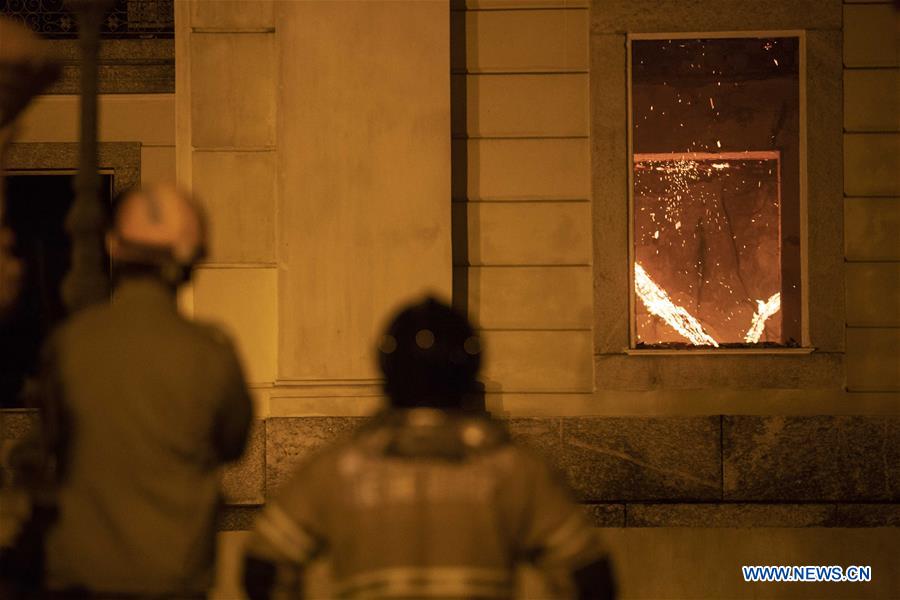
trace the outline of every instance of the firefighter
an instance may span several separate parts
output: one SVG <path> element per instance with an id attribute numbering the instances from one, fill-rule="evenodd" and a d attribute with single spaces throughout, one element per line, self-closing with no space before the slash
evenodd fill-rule
<path id="1" fill-rule="evenodd" d="M 303 464 L 261 513 L 246 549 L 243 579 L 249 598 L 301 597 L 303 566 L 322 553 L 331 558 L 336 598 L 510 598 L 513 594 L 515 566 L 531 562 L 546 574 L 555 597 L 610 598 L 614 595 L 610 562 L 581 510 L 572 502 L 568 488 L 536 454 L 512 441 L 504 427 L 485 413 L 465 408 L 479 392 L 477 377 L 482 355 L 482 342 L 464 317 L 432 298 L 401 311 L 380 341 L 378 354 L 390 408 L 370 420 L 348 440 L 332 446 Z"/>
<path id="2" fill-rule="evenodd" d="M 122 598 L 204 598 L 213 580 L 215 531 L 219 491 L 219 467 L 243 454 L 252 415 L 251 399 L 230 339 L 215 328 L 186 320 L 177 312 L 176 290 L 189 279 L 192 267 L 203 254 L 206 227 L 202 212 L 189 197 L 170 187 L 156 186 L 127 193 L 119 204 L 106 242 L 112 261 L 114 289 L 110 302 L 84 309 L 66 321 L 51 338 L 45 352 L 43 406 L 48 442 L 56 459 L 58 519 L 46 539 L 46 585 L 49 595 Z"/>

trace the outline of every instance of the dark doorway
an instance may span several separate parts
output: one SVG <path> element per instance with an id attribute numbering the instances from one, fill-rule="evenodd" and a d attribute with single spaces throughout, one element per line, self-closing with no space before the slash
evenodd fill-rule
<path id="1" fill-rule="evenodd" d="M 67 173 L 10 175 L 6 177 L 6 202 L 4 222 L 15 234 L 15 254 L 22 259 L 25 270 L 18 302 L 6 322 L 0 325 L 0 407 L 20 407 L 28 390 L 28 383 L 37 373 L 40 348 L 49 333 L 64 317 L 65 311 L 60 292 L 61 283 L 69 267 L 71 245 L 65 229 L 65 219 L 74 199 L 74 174 Z M 103 175 L 101 182 L 101 200 L 104 206 L 111 206 L 113 175 Z"/>

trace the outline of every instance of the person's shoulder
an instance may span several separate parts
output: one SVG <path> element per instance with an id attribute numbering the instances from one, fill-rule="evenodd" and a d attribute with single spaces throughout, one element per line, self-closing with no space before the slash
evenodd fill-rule
<path id="1" fill-rule="evenodd" d="M 469 450 L 472 455 L 511 452 L 515 452 L 515 443 L 507 426 L 504 422 L 489 415 L 477 413 L 473 415 L 463 414 L 457 418 L 458 435 Z"/>
<path id="2" fill-rule="evenodd" d="M 78 340 L 91 339 L 103 332 L 106 327 L 113 326 L 108 303 L 104 302 L 86 307 L 73 313 L 56 326 L 50 336 L 48 343 L 59 344 L 65 344 L 67 340 Z"/>
<path id="3" fill-rule="evenodd" d="M 325 489 L 339 481 L 354 477 L 365 463 L 366 455 L 352 436 L 343 436 L 311 451 L 308 455 L 296 464 L 279 488 L 279 494 L 282 498 L 308 494 L 312 491 Z"/>

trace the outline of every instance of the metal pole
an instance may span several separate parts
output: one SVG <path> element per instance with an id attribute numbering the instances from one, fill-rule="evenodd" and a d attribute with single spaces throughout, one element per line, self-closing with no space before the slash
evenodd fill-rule
<path id="1" fill-rule="evenodd" d="M 104 265 L 103 239 L 105 214 L 99 198 L 100 178 L 98 171 L 97 125 L 98 121 L 98 71 L 99 37 L 102 20 L 112 5 L 112 0 L 67 0 L 66 5 L 76 14 L 79 30 L 81 78 L 81 97 L 79 170 L 75 181 L 75 200 L 67 216 L 65 225 L 72 242 L 70 269 L 62 283 L 63 299 L 69 311 L 73 312 L 91 304 L 105 300 L 108 296 L 109 284 Z"/>

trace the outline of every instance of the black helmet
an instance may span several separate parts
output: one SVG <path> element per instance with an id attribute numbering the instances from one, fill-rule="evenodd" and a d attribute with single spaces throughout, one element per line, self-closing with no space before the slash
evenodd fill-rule
<path id="1" fill-rule="evenodd" d="M 379 364 L 385 378 L 385 390 L 393 405 L 405 407 L 424 406 L 447 408 L 461 407 L 469 394 L 476 394 L 481 390 L 476 378 L 481 364 L 481 341 L 466 318 L 442 302 L 430 297 L 421 302 L 401 310 L 391 323 L 378 346 Z"/>

